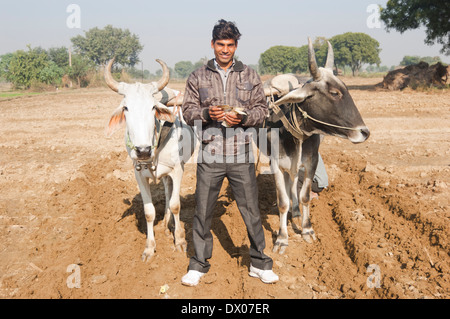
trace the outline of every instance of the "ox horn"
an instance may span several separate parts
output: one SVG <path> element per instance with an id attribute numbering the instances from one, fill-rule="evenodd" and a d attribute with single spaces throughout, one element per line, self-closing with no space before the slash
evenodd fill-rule
<path id="1" fill-rule="evenodd" d="M 158 81 L 156 86 L 158 90 L 159 91 L 163 90 L 167 85 L 169 83 L 170 77 L 170 73 L 168 68 L 165 62 L 159 59 L 156 59 L 157 62 L 162 66 L 163 72 L 162 78 Z"/>
<path id="2" fill-rule="evenodd" d="M 308 52 L 309 69 L 311 74 L 313 77 L 314 81 L 319 81 L 321 78 L 321 73 L 318 67 L 312 42 L 310 38 L 308 38 L 309 45 Z"/>
<path id="3" fill-rule="evenodd" d="M 115 58 L 112 58 L 108 63 L 105 69 L 104 76 L 107 84 L 113 91 L 118 92 L 118 88 L 119 84 L 112 76 L 111 71 L 112 64 L 114 63 Z"/>
<path id="4" fill-rule="evenodd" d="M 333 48 L 330 42 L 328 41 L 327 40 L 328 46 L 328 50 L 327 59 L 326 63 L 325 68 L 332 70 L 333 70 L 334 64 L 334 53 Z"/>

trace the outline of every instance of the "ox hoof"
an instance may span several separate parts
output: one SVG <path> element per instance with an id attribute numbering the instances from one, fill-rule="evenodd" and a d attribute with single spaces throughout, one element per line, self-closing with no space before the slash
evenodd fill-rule
<path id="1" fill-rule="evenodd" d="M 143 262 L 147 262 L 151 260 L 151 259 L 155 253 L 155 249 L 151 248 L 147 248 L 149 249 L 145 249 L 142 255 L 142 260 Z"/>
<path id="2" fill-rule="evenodd" d="M 310 231 L 303 232 L 302 235 L 303 239 L 308 243 L 310 244 L 314 242 L 312 241 L 316 241 L 316 239 L 315 232 L 312 230 L 308 230 Z"/>
<path id="3" fill-rule="evenodd" d="M 272 251 L 275 253 L 277 253 L 277 252 L 281 255 L 285 253 L 286 247 L 287 249 L 288 244 L 282 243 L 275 243 L 274 247 Z"/>
<path id="4" fill-rule="evenodd" d="M 187 250 L 187 243 L 186 241 L 182 241 L 184 242 L 176 243 L 175 246 L 176 251 L 181 252 L 186 252 Z"/>

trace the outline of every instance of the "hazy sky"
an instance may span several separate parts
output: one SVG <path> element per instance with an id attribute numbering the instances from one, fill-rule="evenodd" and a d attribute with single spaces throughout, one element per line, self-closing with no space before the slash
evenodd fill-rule
<path id="1" fill-rule="evenodd" d="M 366 12 L 371 4 L 380 4 L 384 6 L 387 0 L 233 0 L 224 1 L 202 0 L 170 0 L 166 1 L 122 0 L 68 0 L 0 0 L 0 55 L 20 49 L 26 49 L 26 44 L 46 48 L 64 46 L 69 47 L 71 43 L 70 39 L 94 27 L 102 28 L 108 24 L 124 29 L 128 29 L 138 36 L 144 48 L 140 56 L 145 68 L 154 71 L 159 68 L 155 58 L 163 59 L 171 68 L 177 62 L 185 60 L 195 62 L 204 57 L 212 58 L 210 43 L 213 25 L 221 18 L 235 22 L 243 35 L 239 44 L 237 54 L 245 64 L 257 64 L 261 53 L 275 45 L 300 46 L 306 44 L 308 36 L 313 38 L 320 36 L 330 37 L 347 32 L 365 32 L 380 42 L 382 65 L 398 65 L 404 55 L 440 56 L 443 61 L 450 63 L 450 57 L 439 53 L 440 45 L 428 46 L 424 44 L 425 34 L 423 30 L 409 31 L 403 34 L 394 31 L 386 32 L 383 24 L 378 28 L 367 24 L 372 21 L 373 11 Z M 80 9 L 80 28 L 69 28 L 67 20 L 73 12 L 66 12 L 69 4 L 77 4 Z"/>

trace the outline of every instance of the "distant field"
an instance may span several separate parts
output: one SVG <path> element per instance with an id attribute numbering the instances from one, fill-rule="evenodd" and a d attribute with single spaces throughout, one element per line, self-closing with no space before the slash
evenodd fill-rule
<path id="1" fill-rule="evenodd" d="M 23 96 L 34 95 L 40 94 L 42 93 L 31 92 L 27 92 L 23 91 L 25 92 L 1 92 L 0 94 L 0 98 L 10 98 Z"/>

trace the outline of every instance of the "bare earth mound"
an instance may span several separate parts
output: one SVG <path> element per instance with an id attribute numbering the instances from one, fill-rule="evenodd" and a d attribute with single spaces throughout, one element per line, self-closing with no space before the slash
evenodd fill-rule
<path id="1" fill-rule="evenodd" d="M 425 62 L 420 62 L 420 63 L 392 71 L 387 74 L 381 83 L 376 86 L 382 88 L 392 90 L 402 90 L 407 87 L 414 89 L 418 87 L 422 87 L 426 88 L 431 87 L 442 87 L 446 85 L 449 75 L 448 68 L 439 63 L 430 66 Z"/>

